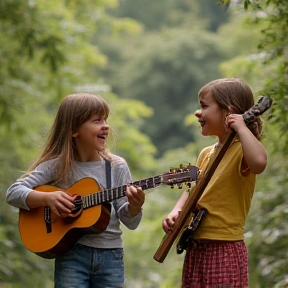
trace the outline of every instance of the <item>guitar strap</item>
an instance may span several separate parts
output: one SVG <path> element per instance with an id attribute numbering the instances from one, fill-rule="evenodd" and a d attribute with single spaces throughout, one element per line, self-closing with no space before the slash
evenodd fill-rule
<path id="1" fill-rule="evenodd" d="M 104 158 L 105 162 L 106 179 L 106 184 L 107 188 L 106 186 L 107 189 L 111 188 L 111 162 Z"/>

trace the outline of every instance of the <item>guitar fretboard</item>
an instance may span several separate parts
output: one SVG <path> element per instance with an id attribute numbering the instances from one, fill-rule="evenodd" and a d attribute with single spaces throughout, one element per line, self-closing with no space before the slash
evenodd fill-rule
<path id="1" fill-rule="evenodd" d="M 94 193 L 86 195 L 82 198 L 83 204 L 83 209 L 85 209 L 101 204 L 105 202 L 109 202 L 116 199 L 126 196 L 126 190 L 127 186 L 126 184 L 124 185 L 119 187 L 113 188 L 108 189 Z M 149 178 L 130 183 L 130 185 L 137 186 L 141 187 L 143 191 L 144 190 L 154 188 L 161 185 L 162 183 L 162 176 L 157 176 Z"/>

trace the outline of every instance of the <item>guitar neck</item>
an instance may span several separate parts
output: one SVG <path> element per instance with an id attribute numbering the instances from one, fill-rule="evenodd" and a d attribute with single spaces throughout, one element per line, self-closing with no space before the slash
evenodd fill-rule
<path id="1" fill-rule="evenodd" d="M 125 185 L 113 188 L 111 188 L 101 191 L 83 196 L 82 198 L 83 204 L 83 209 L 85 209 L 101 204 L 105 202 L 109 202 L 116 199 L 126 196 L 127 183 Z M 151 177 L 146 179 L 136 181 L 129 184 L 131 185 L 140 187 L 143 190 L 154 188 L 161 185 L 162 183 L 162 176 L 158 175 L 160 176 Z"/>

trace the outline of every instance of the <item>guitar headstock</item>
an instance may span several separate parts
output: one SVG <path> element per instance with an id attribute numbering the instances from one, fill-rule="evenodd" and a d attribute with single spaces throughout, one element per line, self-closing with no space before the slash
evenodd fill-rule
<path id="1" fill-rule="evenodd" d="M 185 183 L 189 186 L 190 184 L 191 186 L 191 182 L 195 182 L 197 180 L 199 171 L 198 167 L 194 166 L 190 165 L 185 166 L 181 165 L 180 166 L 179 168 L 171 168 L 169 172 L 161 175 L 161 183 L 164 184 L 169 185 L 173 188 L 177 184 L 178 188 L 182 188 L 182 184 Z"/>
<path id="2" fill-rule="evenodd" d="M 242 115 L 244 120 L 246 124 L 247 125 L 254 121 L 256 117 L 261 115 L 271 107 L 272 103 L 272 99 L 266 96 L 261 96 L 261 97 L 258 101 L 258 102 Z"/>

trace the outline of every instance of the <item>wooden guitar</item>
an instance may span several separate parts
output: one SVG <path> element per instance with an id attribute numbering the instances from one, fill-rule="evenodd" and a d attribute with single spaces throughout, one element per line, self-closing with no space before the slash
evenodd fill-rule
<path id="1" fill-rule="evenodd" d="M 90 233 L 101 233 L 107 228 L 110 218 L 110 201 L 126 196 L 126 185 L 101 191 L 97 182 L 91 178 L 83 178 L 67 189 L 63 189 L 50 185 L 37 186 L 34 190 L 45 193 L 62 190 L 72 195 L 77 195 L 74 202 L 75 208 L 69 217 L 62 218 L 55 213 L 47 206 L 36 208 L 29 210 L 20 209 L 19 214 L 19 229 L 21 238 L 23 243 L 27 249 L 46 259 L 51 259 L 64 254 L 83 236 Z M 145 190 L 159 186 L 162 184 L 169 185 L 173 188 L 176 184 L 180 189 L 183 183 L 191 184 L 190 182 L 196 181 L 199 169 L 195 166 L 190 165 L 183 167 L 170 169 L 170 172 L 160 175 L 131 183 L 130 184 L 140 187 Z"/>

